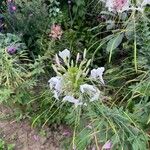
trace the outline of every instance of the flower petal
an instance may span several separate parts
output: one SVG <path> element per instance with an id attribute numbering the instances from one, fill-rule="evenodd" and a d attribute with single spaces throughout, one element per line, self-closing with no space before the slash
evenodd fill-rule
<path id="1" fill-rule="evenodd" d="M 145 6 L 148 4 L 150 4 L 150 0 L 143 0 L 142 4 L 140 5 Z"/>
<path id="2" fill-rule="evenodd" d="M 112 143 L 109 139 L 103 146 L 102 149 L 104 149 L 108 150 L 112 148 Z"/>
<path id="3" fill-rule="evenodd" d="M 94 101 L 99 99 L 100 93 L 100 92 L 97 88 L 92 85 L 86 84 L 82 84 L 84 85 L 80 85 L 80 91 L 83 93 L 87 93 L 89 97 L 90 102 Z"/>
<path id="4" fill-rule="evenodd" d="M 90 76 L 91 78 L 95 78 L 96 80 L 97 76 L 97 72 L 96 74 L 97 70 L 96 69 L 92 69 L 94 70 L 91 70 L 91 75 Z"/>
<path id="5" fill-rule="evenodd" d="M 93 96 L 90 100 L 90 102 L 92 102 L 99 99 L 100 95 L 100 91 L 98 90 Z"/>
<path id="6" fill-rule="evenodd" d="M 74 98 L 73 96 L 65 96 L 63 99 L 63 101 L 67 101 L 75 104 L 76 108 L 78 105 L 82 105 L 84 103 L 80 102 L 79 101 L 79 100 Z"/>
<path id="7" fill-rule="evenodd" d="M 50 86 L 51 90 L 54 89 L 60 92 L 61 90 L 61 77 L 55 76 L 57 77 L 52 77 L 48 82 Z"/>
<path id="8" fill-rule="evenodd" d="M 100 67 L 98 68 L 97 69 L 97 75 L 100 75 L 98 76 L 103 75 L 103 73 L 105 70 L 105 68 L 104 67 Z"/>
<path id="9" fill-rule="evenodd" d="M 91 93 L 96 92 L 96 89 L 94 87 L 94 86 L 87 84 L 82 84 L 84 85 L 80 85 L 80 90 L 82 93 L 89 92 L 93 92 Z"/>
<path id="10" fill-rule="evenodd" d="M 128 10 L 129 10 L 130 3 L 129 0 L 106 0 L 106 7 L 107 7 L 109 11 L 116 12 L 117 11 L 118 12 L 122 12 Z"/>
<path id="11" fill-rule="evenodd" d="M 91 70 L 91 75 L 89 76 L 93 79 L 99 79 L 101 83 L 105 84 L 104 83 L 104 81 L 102 75 L 103 77 L 103 71 L 104 73 L 105 69 L 104 67 L 99 67 L 99 68 Z"/>
<path id="12" fill-rule="evenodd" d="M 61 53 L 59 50 L 59 56 L 64 60 L 68 58 L 70 58 L 70 51 L 67 49 L 63 50 Z"/>
<path id="13" fill-rule="evenodd" d="M 54 90 L 53 92 L 54 96 L 55 99 L 59 100 L 59 95 L 58 91 Z"/>

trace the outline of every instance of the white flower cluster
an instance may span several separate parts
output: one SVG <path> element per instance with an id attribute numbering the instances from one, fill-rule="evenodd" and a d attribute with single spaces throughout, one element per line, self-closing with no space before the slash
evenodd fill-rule
<path id="1" fill-rule="evenodd" d="M 150 0 L 138 0 L 136 4 L 136 6 L 132 4 L 130 0 L 100 0 L 105 3 L 105 5 L 108 9 L 108 11 L 115 12 L 122 12 L 130 10 L 135 10 L 143 12 L 141 11 L 143 11 L 145 6 L 149 4 L 150 4 Z"/>
<path id="2" fill-rule="evenodd" d="M 78 93 L 81 93 L 78 96 L 78 98 L 75 98 L 74 93 L 70 93 L 69 91 L 63 92 L 67 89 L 64 89 L 65 83 L 66 80 L 64 80 L 66 76 L 65 72 L 63 75 L 57 75 L 56 77 L 52 77 L 48 82 L 51 90 L 53 93 L 54 98 L 56 98 L 58 100 L 62 98 L 62 101 L 65 102 L 67 101 L 74 104 L 76 107 L 80 105 L 87 105 L 85 101 L 84 103 L 84 99 L 83 97 L 85 94 L 88 98 L 90 102 L 97 100 L 100 98 L 100 92 L 98 88 L 96 86 L 88 84 L 83 84 L 79 85 Z M 97 80 L 102 84 L 104 84 L 103 75 L 104 69 L 105 71 L 104 67 L 99 67 L 99 68 L 91 70 L 90 78 L 88 79 L 93 80 Z M 66 49 L 61 52 L 59 52 L 59 56 L 59 57 L 57 55 L 56 60 L 57 61 L 56 63 L 60 65 L 59 60 L 59 58 L 60 57 L 64 62 L 70 59 L 70 51 Z M 78 53 L 77 58 L 78 60 L 79 55 Z M 65 96 L 64 94 L 65 92 Z"/>

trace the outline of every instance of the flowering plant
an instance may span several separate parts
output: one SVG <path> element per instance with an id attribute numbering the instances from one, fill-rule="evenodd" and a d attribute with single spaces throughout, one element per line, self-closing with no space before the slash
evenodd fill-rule
<path id="1" fill-rule="evenodd" d="M 53 64 L 52 66 L 57 75 L 57 76 L 51 78 L 48 82 L 53 93 L 53 96 L 58 100 L 62 99 L 63 102 L 67 101 L 73 103 L 76 107 L 79 105 L 87 105 L 88 101 L 84 99 L 88 98 L 90 102 L 97 100 L 101 97 L 101 93 L 99 89 L 96 85 L 91 84 L 87 84 L 91 82 L 98 79 L 100 84 L 104 86 L 104 81 L 102 77 L 104 71 L 104 67 L 99 67 L 101 68 L 91 70 L 91 74 L 88 78 L 88 74 L 90 70 L 89 68 L 91 61 L 86 59 L 86 49 L 84 52 L 83 56 L 83 60 L 79 63 L 80 56 L 79 52 L 76 57 L 76 61 L 71 60 L 71 55 L 69 50 L 65 49 L 57 55 L 56 53 L 55 58 L 56 64 Z"/>
<path id="2" fill-rule="evenodd" d="M 11 15 L 12 14 L 16 12 L 17 8 L 15 4 L 14 0 L 7 0 L 7 3 L 8 11 Z"/>
<path id="3" fill-rule="evenodd" d="M 52 39 L 57 40 L 55 39 L 60 39 L 62 35 L 62 33 L 63 33 L 60 25 L 54 24 L 51 26 L 51 31 L 49 35 Z"/>
<path id="4" fill-rule="evenodd" d="M 18 53 L 16 52 L 20 52 L 24 50 L 27 50 L 27 47 L 25 43 L 23 43 L 20 36 L 9 33 L 5 34 L 0 33 L 0 40 L 1 38 L 0 43 L 0 49 L 5 49 L 8 54 L 12 55 Z"/>
<path id="5" fill-rule="evenodd" d="M 139 0 L 135 3 L 137 4 L 135 5 L 129 0 L 108 0 L 104 1 L 102 0 L 105 4 L 109 11 L 116 12 L 122 12 L 130 10 L 137 10 L 142 12 L 143 11 L 145 6 L 148 4 L 150 4 L 150 0 Z"/>

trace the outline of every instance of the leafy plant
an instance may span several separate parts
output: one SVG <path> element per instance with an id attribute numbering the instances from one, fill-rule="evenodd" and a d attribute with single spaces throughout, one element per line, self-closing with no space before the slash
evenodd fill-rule
<path id="1" fill-rule="evenodd" d="M 46 125 L 50 126 L 53 125 L 65 124 L 65 117 L 68 113 L 70 106 L 65 104 L 66 105 L 61 105 L 61 102 L 55 100 L 53 97 L 52 93 L 49 92 L 49 89 L 46 89 L 42 87 L 44 89 L 40 90 L 40 92 L 35 98 L 34 96 L 34 101 L 32 102 L 34 106 L 34 110 L 31 110 L 31 112 L 29 114 L 31 118 L 32 124 L 32 126 L 44 127 Z"/>
<path id="2" fill-rule="evenodd" d="M 6 144 L 1 138 L 0 140 L 0 150 L 14 150 L 14 144 Z"/>
<path id="3" fill-rule="evenodd" d="M 145 25 L 149 22 L 147 17 L 146 14 L 146 4 L 149 4 L 143 2 L 144 4 L 142 5 L 137 2 L 135 5 L 131 2 L 126 2 L 124 3 L 129 3 L 126 8 L 125 11 L 122 7 L 124 6 L 120 6 L 120 9 L 122 8 L 123 10 L 114 10 L 110 8 L 114 8 L 111 6 L 116 4 L 111 3 L 108 5 L 108 1 L 104 2 L 103 0 L 104 4 L 106 3 L 106 7 L 105 10 L 108 7 L 109 12 L 107 11 L 101 11 L 101 17 L 102 15 L 104 19 L 102 22 L 101 21 L 99 26 L 102 26 L 102 32 L 100 33 L 101 36 L 101 40 L 100 44 L 96 50 L 97 51 L 93 54 L 97 53 L 98 50 L 106 48 L 107 52 L 108 55 L 109 53 L 109 62 L 111 62 L 113 56 L 118 54 L 117 53 L 120 51 L 126 51 L 127 54 L 129 50 L 129 48 L 134 50 L 133 51 L 132 55 L 134 60 L 135 69 L 137 73 L 138 67 L 138 51 L 140 51 L 140 48 L 137 41 L 138 39 L 138 34 L 137 34 L 139 29 L 138 28 L 141 23 L 138 22 L 138 20 L 142 20 L 146 23 Z M 126 47 L 126 44 L 131 45 L 130 47 Z M 94 46 L 96 44 L 93 44 L 90 48 Z M 131 5 L 133 7 L 128 7 L 128 5 L 130 6 Z M 105 36 L 105 33 L 109 33 L 107 34 Z M 96 4 L 99 5 L 100 5 L 100 3 Z M 94 27 L 97 28 L 98 26 Z M 99 35 L 99 33 L 97 34 L 98 35 Z M 103 37 L 104 34 L 104 39 Z M 141 45 L 142 47 L 142 42 Z M 131 57 L 131 52 L 130 55 Z"/>
<path id="4" fill-rule="evenodd" d="M 70 149 L 89 150 L 93 149 L 136 150 L 145 150 L 149 149 L 150 117 L 150 65 L 149 36 L 150 34 L 148 1 L 141 0 L 139 1 L 122 1 L 122 4 L 117 1 L 105 0 L 73 0 L 66 1 L 60 0 L 34 0 L 30 1 L 26 0 L 16 0 L 12 2 L 15 7 L 11 10 L 8 1 L 6 6 L 2 5 L 2 13 L 7 23 L 7 34 L 0 34 L 0 103 L 6 104 L 15 108 L 15 113 L 18 119 L 28 117 L 32 122 L 32 126 L 38 126 L 66 124 L 72 128 L 71 137 L 66 140 L 66 144 L 64 149 Z M 3 141 L 0 147 L 5 147 Z M 87 47 L 87 51 L 81 52 Z M 52 60 L 52 55 L 56 56 Z M 50 76 L 50 80 L 48 82 L 48 76 Z M 60 49 L 66 49 L 61 52 Z M 101 68 L 97 66 L 106 66 Z"/>
<path id="5" fill-rule="evenodd" d="M 7 20 L 8 31 L 22 35 L 22 38 L 25 43 L 30 51 L 32 57 L 34 57 L 32 53 L 32 52 L 36 55 L 38 55 L 41 50 L 43 50 L 42 45 L 37 42 L 40 40 L 42 40 L 47 37 L 46 31 L 53 23 L 60 22 L 60 19 L 57 19 L 60 13 L 59 6 L 59 2 L 55 0 L 53 1 L 47 1 L 45 2 L 41 0 L 37 0 L 31 1 L 24 0 L 22 1 L 19 0 L 15 1 L 16 6 L 16 10 L 15 13 L 11 14 L 7 12 L 5 13 L 4 14 L 6 22 Z"/>
<path id="6" fill-rule="evenodd" d="M 10 47 L 15 47 L 16 49 L 16 51 L 27 50 L 27 48 L 25 44 L 25 43 L 22 42 L 21 37 L 10 33 L 4 34 L 0 33 L 0 49 L 6 49 Z"/>
<path id="7" fill-rule="evenodd" d="M 38 60 L 37 59 L 33 65 L 30 60 L 28 58 L 27 54 L 24 49 L 21 49 L 26 45 L 22 43 L 21 44 L 20 39 L 19 39 L 12 35 L 10 36 L 1 35 L 1 37 L 3 37 L 1 41 L 0 54 L 0 84 L 1 102 L 4 102 L 8 104 L 14 105 L 14 104 L 18 105 L 24 110 L 27 105 L 27 104 L 31 99 L 32 92 L 31 90 L 36 84 L 36 80 L 39 74 L 43 72 L 44 72 L 42 62 L 41 64 L 40 56 Z M 17 39 L 12 39 L 11 37 L 15 37 Z M 37 70 L 37 67 L 41 68 Z"/>
<path id="8" fill-rule="evenodd" d="M 94 101 L 91 105 L 89 105 L 84 109 L 79 108 L 71 111 L 67 116 L 67 118 L 66 118 L 73 127 L 74 129 L 73 139 L 71 140 L 70 141 L 70 147 L 75 147 L 78 149 L 89 149 L 94 148 L 99 149 L 103 147 L 107 141 L 111 141 L 110 147 L 113 149 L 119 149 L 123 148 L 123 149 L 127 150 L 130 148 L 129 147 L 134 150 L 138 149 L 139 150 L 147 150 L 149 137 L 147 133 L 143 131 L 144 129 L 141 123 L 145 122 L 143 125 L 148 122 L 148 116 L 149 112 L 147 108 L 144 112 L 145 105 L 140 105 L 142 104 L 135 105 L 134 112 L 132 113 L 128 112 L 128 109 L 124 110 L 123 107 L 119 108 L 118 109 L 116 105 L 109 107 L 109 102 L 102 102 L 104 103 Z M 143 120 L 140 119 L 140 116 L 142 116 Z M 139 112 L 139 107 L 141 108 Z M 140 144 L 136 144 L 139 143 L 140 141 Z M 146 106 L 149 107 L 149 105 Z"/>

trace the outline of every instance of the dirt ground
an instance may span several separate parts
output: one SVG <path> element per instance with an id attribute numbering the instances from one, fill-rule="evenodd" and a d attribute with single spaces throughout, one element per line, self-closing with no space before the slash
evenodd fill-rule
<path id="1" fill-rule="evenodd" d="M 10 109 L 3 106 L 0 106 L 0 138 L 2 138 L 7 143 L 11 144 L 15 144 L 15 150 L 63 150 L 60 147 L 63 134 L 62 135 L 63 131 L 60 129 L 59 131 L 51 131 L 48 128 L 43 131 L 46 132 L 46 135 L 41 135 L 40 132 L 36 129 L 31 128 L 31 126 L 28 120 L 24 120 L 17 122 L 13 119 L 6 120 L 2 119 L 2 118 L 12 112 Z M 60 131 L 61 130 L 61 133 Z"/>

